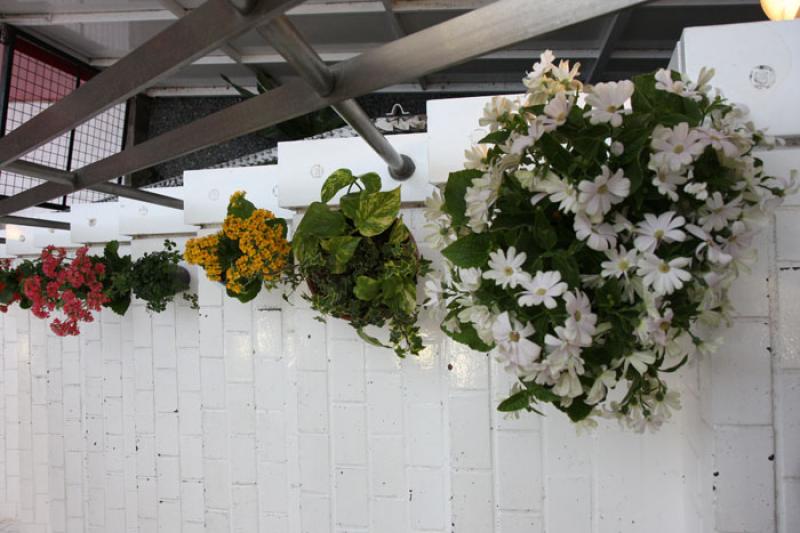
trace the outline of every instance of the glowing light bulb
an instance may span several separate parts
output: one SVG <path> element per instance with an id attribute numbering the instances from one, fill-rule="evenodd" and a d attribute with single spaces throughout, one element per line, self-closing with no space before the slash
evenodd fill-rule
<path id="1" fill-rule="evenodd" d="M 760 0 L 762 8 L 770 20 L 791 20 L 800 17 L 800 0 Z"/>

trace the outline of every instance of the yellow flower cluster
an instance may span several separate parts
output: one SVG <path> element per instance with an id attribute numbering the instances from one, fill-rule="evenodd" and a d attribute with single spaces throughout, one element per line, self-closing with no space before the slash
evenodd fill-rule
<path id="1" fill-rule="evenodd" d="M 245 286 L 255 278 L 259 278 L 266 284 L 277 281 L 287 263 L 290 250 L 290 244 L 283 235 L 282 227 L 268 223 L 276 217 L 269 210 L 257 209 L 246 220 L 233 215 L 227 216 L 223 224 L 223 229 L 216 234 L 193 239 L 187 243 L 184 258 L 191 264 L 203 266 L 210 281 L 224 281 L 230 291 L 237 294 L 243 292 Z M 219 248 L 221 238 L 238 243 L 238 257 L 229 259 L 233 263 L 223 272 Z M 229 201 L 233 205 L 245 196 L 243 192 L 236 192 Z M 234 249 L 226 246 L 225 249 Z"/>
<path id="2" fill-rule="evenodd" d="M 187 242 L 186 248 L 184 254 L 184 258 L 188 263 L 199 265 L 204 268 L 208 279 L 212 281 L 222 281 L 222 270 L 219 258 L 218 251 L 220 233 L 192 239 Z"/>
<path id="3" fill-rule="evenodd" d="M 281 226 L 271 225 L 267 221 L 274 219 L 274 214 L 267 210 L 256 209 L 250 217 L 244 220 L 231 216 L 227 217 L 223 226 L 223 232 L 226 238 L 238 241 L 239 250 L 242 254 L 226 272 L 227 287 L 233 292 L 238 293 L 243 290 L 243 285 L 255 277 L 260 276 L 263 281 L 268 284 L 278 279 L 287 262 L 290 249 L 289 243 L 283 235 Z"/>

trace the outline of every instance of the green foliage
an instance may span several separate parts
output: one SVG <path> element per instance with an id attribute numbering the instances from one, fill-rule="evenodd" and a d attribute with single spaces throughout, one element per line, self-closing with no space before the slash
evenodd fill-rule
<path id="1" fill-rule="evenodd" d="M 364 331 L 367 326 L 390 326 L 389 344 L 399 356 L 419 353 L 423 346 L 417 325 L 416 285 L 418 277 L 427 273 L 430 263 L 420 257 L 416 244 L 399 216 L 400 204 L 400 189 L 381 192 L 380 176 L 371 173 L 356 177 L 348 169 L 340 169 L 332 174 L 322 187 L 321 200 L 310 206 L 296 230 L 292 245 L 297 275 L 293 280 L 294 287 L 305 279 L 311 291 L 309 298 L 313 308 L 324 315 L 337 317 L 349 321 L 362 339 L 372 344 L 383 346 L 381 342 Z M 339 211 L 326 204 L 343 190 Z"/>
<path id="2" fill-rule="evenodd" d="M 187 271 L 178 264 L 182 257 L 174 241 L 164 240 L 164 249 L 158 252 L 146 253 L 134 263 L 130 279 L 131 287 L 134 295 L 147 302 L 147 309 L 154 312 L 163 312 L 169 302 L 174 300 L 174 296 L 189 289 L 189 276 Z"/>
<path id="3" fill-rule="evenodd" d="M 119 241 L 112 241 L 106 244 L 102 258 L 106 271 L 104 279 L 104 292 L 110 300 L 104 305 L 117 314 L 124 315 L 130 305 L 132 287 L 131 282 L 133 266 L 133 262 L 130 255 L 119 256 Z"/>
<path id="4" fill-rule="evenodd" d="M 467 268 L 480 267 L 486 264 L 489 257 L 491 242 L 490 236 L 485 234 L 477 234 L 473 233 L 460 238 L 441 251 L 441 253 L 455 265 L 462 268 Z"/>

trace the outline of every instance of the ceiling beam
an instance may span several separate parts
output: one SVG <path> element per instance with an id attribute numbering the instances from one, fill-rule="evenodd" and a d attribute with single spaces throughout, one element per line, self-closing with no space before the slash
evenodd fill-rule
<path id="1" fill-rule="evenodd" d="M 614 14 L 609 17 L 600 42 L 599 52 L 596 58 L 584 73 L 584 79 L 589 83 L 595 82 L 600 73 L 604 72 L 616 46 L 627 26 L 631 16 L 631 10 L 625 10 Z"/>
<path id="2" fill-rule="evenodd" d="M 253 12 L 243 15 L 226 0 L 210 0 L 189 15 L 180 19 L 123 58 L 112 67 L 102 72 L 81 86 L 0 139 L 0 168 L 14 161 L 33 150 L 141 91 L 228 40 L 280 14 L 302 0 L 263 0 Z"/>
<path id="3" fill-rule="evenodd" d="M 602 3 L 591 0 L 500 0 L 494 3 L 392 42 L 331 68 L 338 82 L 332 94 L 323 98 L 303 81 L 298 79 L 134 146 L 78 170 L 77 188 L 88 187 L 209 147 L 345 100 L 366 94 L 387 86 L 405 82 L 557 29 L 641 3 L 646 0 L 606 0 Z M 0 202 L 0 215 L 9 214 L 63 195 L 65 186 L 46 182 Z"/>

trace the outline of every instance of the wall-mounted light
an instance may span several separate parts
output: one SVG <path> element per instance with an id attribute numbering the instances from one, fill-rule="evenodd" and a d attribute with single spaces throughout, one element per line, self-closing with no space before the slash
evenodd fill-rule
<path id="1" fill-rule="evenodd" d="M 760 0 L 762 8 L 770 20 L 791 20 L 800 17 L 800 0 Z"/>

